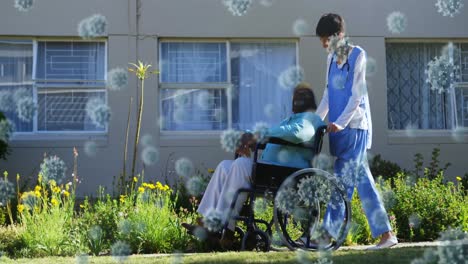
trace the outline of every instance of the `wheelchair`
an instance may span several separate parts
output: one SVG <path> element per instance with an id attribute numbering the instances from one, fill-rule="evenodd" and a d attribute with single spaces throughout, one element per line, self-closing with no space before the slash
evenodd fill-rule
<path id="1" fill-rule="evenodd" d="M 231 214 L 226 221 L 221 232 L 221 238 L 228 226 L 229 220 L 234 220 L 238 223 L 243 222 L 245 227 L 244 229 L 236 225 L 235 234 L 241 240 L 238 248 L 242 251 L 246 250 L 267 251 L 281 249 L 272 246 L 273 230 L 275 228 L 281 239 L 282 246 L 286 246 L 290 250 L 300 249 L 309 251 L 318 250 L 335 250 L 339 248 L 346 238 L 349 229 L 351 217 L 351 207 L 345 189 L 332 174 L 318 168 L 308 168 L 302 169 L 259 162 L 259 153 L 265 149 L 268 144 L 273 144 L 303 148 L 313 152 L 314 156 L 318 155 L 321 150 L 324 136 L 327 128 L 323 126 L 317 129 L 314 143 L 294 144 L 278 138 L 266 138 L 255 146 L 251 178 L 252 182 L 250 188 L 244 188 L 237 190 L 234 194 L 230 209 Z M 339 206 L 343 217 L 341 222 L 331 225 L 337 231 L 330 242 L 322 243 L 324 231 L 322 227 L 325 208 L 335 206 Z M 269 221 L 262 219 L 256 218 L 254 207 L 256 199 L 262 196 L 273 203 L 273 217 Z M 232 215 L 238 198 L 242 193 L 247 194 L 247 198 L 239 214 Z"/>

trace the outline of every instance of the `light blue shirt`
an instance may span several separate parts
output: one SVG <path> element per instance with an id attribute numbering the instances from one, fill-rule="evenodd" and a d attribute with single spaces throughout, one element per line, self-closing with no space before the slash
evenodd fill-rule
<path id="1" fill-rule="evenodd" d="M 304 112 L 291 115 L 290 117 L 282 121 L 279 126 L 269 128 L 266 136 L 280 138 L 289 142 L 297 144 L 306 142 L 313 143 L 315 139 L 315 133 L 317 128 L 326 125 L 319 116 L 312 112 Z M 289 146 L 283 146 L 275 144 L 268 144 L 263 152 L 260 163 L 266 163 L 291 167 L 300 168 L 306 168 L 311 167 L 311 161 L 314 155 L 313 150 Z"/>

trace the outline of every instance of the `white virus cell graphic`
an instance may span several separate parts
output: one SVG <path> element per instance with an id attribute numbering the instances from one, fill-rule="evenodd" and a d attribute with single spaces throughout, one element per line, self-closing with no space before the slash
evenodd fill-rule
<path id="1" fill-rule="evenodd" d="M 85 39 L 89 39 L 93 38 L 102 37 L 107 35 L 107 29 L 108 23 L 106 17 L 100 14 L 95 14 L 91 16 L 84 19 L 79 22 L 78 27 L 78 32 L 79 36 Z"/>
<path id="2" fill-rule="evenodd" d="M 274 1 L 272 0 L 260 0 L 260 4 L 265 7 L 269 7 L 272 6 Z"/>
<path id="3" fill-rule="evenodd" d="M 181 157 L 183 158 L 179 158 L 175 163 L 175 170 L 178 175 L 186 177 L 190 177 L 194 171 L 194 166 L 191 160 L 187 159 L 189 158 Z"/>
<path id="4" fill-rule="evenodd" d="M 299 196 L 294 188 L 290 187 L 285 187 L 287 188 L 281 188 L 275 198 L 275 203 L 280 210 L 284 213 L 290 214 L 294 214 L 293 213 L 298 205 L 300 197 Z"/>
<path id="5" fill-rule="evenodd" d="M 111 247 L 111 254 L 114 259 L 119 262 L 124 262 L 132 252 L 130 246 L 126 243 L 122 241 L 116 241 Z"/>
<path id="6" fill-rule="evenodd" d="M 152 146 L 145 146 L 142 151 L 142 160 L 144 164 L 148 166 L 151 165 L 155 164 L 159 159 L 159 153 L 158 149 Z"/>
<path id="7" fill-rule="evenodd" d="M 300 180 L 300 182 L 298 185 L 298 192 L 297 192 L 299 196 L 301 201 L 303 201 L 306 206 L 310 206 L 314 205 L 317 201 L 326 203 L 330 200 L 331 194 L 331 189 L 325 178 L 320 176 L 316 177 L 312 176 L 310 177 L 306 177 Z"/>
<path id="8" fill-rule="evenodd" d="M 254 202 L 254 210 L 255 214 L 261 214 L 265 213 L 268 207 L 268 200 L 264 198 L 256 198 Z"/>
<path id="9" fill-rule="evenodd" d="M 430 85 L 430 89 L 436 91 L 440 94 L 446 92 L 450 92 L 455 87 L 455 83 L 461 79 L 460 72 L 460 67 L 457 65 L 455 65 L 453 59 L 448 56 L 441 55 L 443 56 L 436 57 L 428 63 L 427 68 L 425 72 L 427 77 L 426 82 Z"/>
<path id="10" fill-rule="evenodd" d="M 226 130 L 221 134 L 221 138 L 220 140 L 222 149 L 226 151 L 227 152 L 234 152 L 238 147 L 240 143 L 241 135 L 242 137 L 243 132 L 230 129 L 231 130 Z"/>
<path id="11" fill-rule="evenodd" d="M 213 106 L 213 98 L 209 92 L 207 91 L 201 91 L 196 94 L 195 99 L 196 104 L 200 109 L 207 110 L 212 108 Z"/>
<path id="12" fill-rule="evenodd" d="M 421 221 L 421 219 L 419 215 L 414 213 L 408 218 L 408 223 L 411 228 L 419 228 Z"/>
<path id="13" fill-rule="evenodd" d="M 261 142 L 266 136 L 268 132 L 269 127 L 267 123 L 263 122 L 258 122 L 254 125 L 253 129 L 253 133 L 257 141 L 257 142 Z"/>
<path id="14" fill-rule="evenodd" d="M 294 21 L 293 26 L 293 33 L 297 36 L 302 36 L 306 35 L 309 30 L 309 24 L 303 19 L 298 19 Z"/>
<path id="15" fill-rule="evenodd" d="M 48 181 L 53 180 L 59 184 L 61 183 L 66 176 L 67 167 L 66 166 L 65 162 L 62 160 L 57 156 L 49 156 L 44 159 L 40 166 L 40 172 L 42 175 L 45 182 L 50 182 Z"/>
<path id="16" fill-rule="evenodd" d="M 350 51 L 351 51 L 352 47 L 352 43 L 350 42 L 348 37 L 335 34 L 337 35 L 330 36 L 329 39 L 329 43 L 327 48 L 327 52 L 333 54 L 335 54 L 338 61 L 343 62 L 347 60 Z"/>
<path id="17" fill-rule="evenodd" d="M 0 207 L 6 206 L 9 201 L 15 196 L 15 189 L 13 183 L 9 182 L 8 179 L 6 179 L 0 178 Z"/>
<path id="18" fill-rule="evenodd" d="M 275 115 L 275 106 L 272 104 L 266 104 L 263 109 L 264 113 L 267 118 L 273 118 Z"/>
<path id="19" fill-rule="evenodd" d="M 400 34 L 404 32 L 405 31 L 408 24 L 408 20 L 405 14 L 401 12 L 397 11 L 394 11 L 387 16 L 387 27 L 390 32 L 394 34 Z"/>
<path id="20" fill-rule="evenodd" d="M 32 9 L 34 5 L 35 0 L 15 0 L 15 2 L 14 6 L 17 10 L 22 12 L 26 12 Z"/>
<path id="21" fill-rule="evenodd" d="M 97 153 L 97 145 L 95 141 L 86 141 L 84 144 L 84 151 L 87 156 L 91 157 L 95 157 Z"/>
<path id="22" fill-rule="evenodd" d="M 13 93 L 9 90 L 1 90 L 0 93 L 0 111 L 6 112 L 10 112 L 15 110 L 16 107 L 15 102 L 14 104 L 16 98 L 15 98 Z"/>
<path id="23" fill-rule="evenodd" d="M 127 87 L 128 83 L 128 72 L 122 68 L 116 68 L 111 70 L 110 70 L 107 75 L 107 80 L 106 84 L 109 89 L 114 91 L 121 90 L 125 89 Z"/>
<path id="24" fill-rule="evenodd" d="M 299 66 L 291 66 L 280 74 L 278 78 L 278 83 L 280 87 L 286 90 L 291 90 L 304 80 L 304 73 L 303 69 Z"/>
<path id="25" fill-rule="evenodd" d="M 98 97 L 94 97 L 94 98 L 89 99 L 86 105 L 86 110 L 87 116 L 91 119 L 92 123 L 98 127 L 102 127 L 100 128 L 106 127 L 110 120 L 111 116 L 111 112 L 109 107 L 106 102 L 102 99 Z"/>
<path id="26" fill-rule="evenodd" d="M 252 0 L 223 0 L 223 4 L 226 6 L 230 13 L 234 16 L 242 16 L 246 14 L 250 8 L 252 4 Z"/>
<path id="27" fill-rule="evenodd" d="M 19 119 L 25 122 L 30 122 L 33 118 L 37 110 L 37 104 L 36 104 L 31 96 L 27 96 L 22 98 L 17 101 L 17 108 L 16 108 L 18 116 Z"/>
<path id="28" fill-rule="evenodd" d="M 416 137 L 416 134 L 418 130 L 418 124 L 414 123 L 408 123 L 405 127 L 405 132 L 406 136 L 411 137 Z"/>
<path id="29" fill-rule="evenodd" d="M 326 171 L 332 170 L 333 168 L 333 158 L 327 154 L 321 153 L 315 156 L 314 157 L 312 163 L 313 167 L 319 169 Z"/>
<path id="30" fill-rule="evenodd" d="M 146 146 L 154 145 L 154 141 L 151 135 L 150 134 L 146 134 L 142 136 L 140 140 L 141 145 Z"/>
<path id="31" fill-rule="evenodd" d="M 377 70 L 377 61 L 372 57 L 368 56 L 366 62 L 366 76 L 374 76 L 376 74 Z"/>
<path id="32" fill-rule="evenodd" d="M 8 142 L 10 139 L 12 135 L 15 130 L 15 126 L 13 122 L 12 122 L 8 119 L 2 119 L 4 120 L 0 120 L 0 140 L 6 142 Z"/>
<path id="33" fill-rule="evenodd" d="M 437 6 L 437 11 L 444 16 L 452 17 L 452 18 L 456 15 L 460 13 L 461 9 L 464 7 L 463 0 L 437 0 L 435 4 L 436 8 Z"/>
<path id="34" fill-rule="evenodd" d="M 337 75 L 332 78 L 332 87 L 336 89 L 340 90 L 345 88 L 346 80 L 346 76 L 341 75 Z"/>
<path id="35" fill-rule="evenodd" d="M 223 227 L 224 223 L 223 219 L 224 219 L 221 213 L 215 210 L 211 210 L 213 211 L 209 211 L 203 220 L 204 226 L 206 228 L 210 231 L 212 232 L 216 232 L 220 231 Z"/>
<path id="36" fill-rule="evenodd" d="M 197 175 L 192 177 L 191 177 L 187 180 L 186 185 L 187 190 L 189 193 L 190 194 L 194 196 L 199 196 L 204 193 L 205 190 L 207 186 L 207 183 L 201 176 Z"/>

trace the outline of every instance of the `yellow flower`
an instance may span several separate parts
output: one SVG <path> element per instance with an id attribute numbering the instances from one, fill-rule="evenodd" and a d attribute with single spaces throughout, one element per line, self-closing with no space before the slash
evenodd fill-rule
<path id="1" fill-rule="evenodd" d="M 70 182 L 65 185 L 65 188 L 67 191 L 71 188 L 69 187 L 73 184 Z"/>
<path id="2" fill-rule="evenodd" d="M 156 189 L 156 186 L 153 184 L 149 184 L 148 187 L 149 188 L 152 190 Z"/>
<path id="3" fill-rule="evenodd" d="M 145 188 L 143 187 L 139 187 L 138 190 L 139 193 L 144 193 L 145 192 Z"/>
<path id="4" fill-rule="evenodd" d="M 38 182 L 41 183 L 42 181 L 43 176 L 41 175 L 43 174 L 39 173 L 38 178 Z"/>
<path id="5" fill-rule="evenodd" d="M 18 173 L 16 176 L 17 181 L 19 181 L 20 177 L 20 175 Z"/>
<path id="6" fill-rule="evenodd" d="M 51 187 L 55 187 L 57 185 L 55 180 L 49 180 L 49 184 Z"/>
<path id="7" fill-rule="evenodd" d="M 78 205 L 81 207 L 79 208 L 84 208 L 86 207 L 82 204 Z"/>
<path id="8" fill-rule="evenodd" d="M 54 206 L 57 206 L 59 203 L 57 199 L 56 198 L 52 198 L 51 200 L 51 204 Z"/>
<path id="9" fill-rule="evenodd" d="M 133 180 L 135 183 L 138 182 L 138 178 L 137 177 L 133 177 Z"/>
<path id="10" fill-rule="evenodd" d="M 459 181 L 462 181 L 462 178 L 459 176 L 458 176 L 455 178 Z"/>
<path id="11" fill-rule="evenodd" d="M 34 195 L 39 198 L 40 196 L 41 198 L 41 194 L 40 191 L 34 191 Z"/>
<path id="12" fill-rule="evenodd" d="M 126 195 L 120 195 L 120 199 L 119 199 L 121 203 L 124 203 L 125 201 Z"/>
<path id="13" fill-rule="evenodd" d="M 208 168 L 208 171 L 209 173 L 213 173 L 215 170 L 212 168 Z"/>
<path id="14" fill-rule="evenodd" d="M 17 207 L 18 212 L 21 213 L 24 211 L 25 207 L 23 204 L 19 204 Z"/>
<path id="15" fill-rule="evenodd" d="M 36 184 L 34 191 L 36 192 L 40 192 L 41 190 L 41 186 L 37 185 Z"/>
<path id="16" fill-rule="evenodd" d="M 58 187 L 53 187 L 52 190 L 53 193 L 60 193 L 61 191 L 62 190 Z"/>
<path id="17" fill-rule="evenodd" d="M 164 191 L 169 191 L 170 189 L 171 188 L 167 185 L 164 185 Z"/>
<path id="18" fill-rule="evenodd" d="M 62 193 L 65 197 L 69 197 L 70 193 L 69 192 L 65 190 L 65 191 L 62 192 Z"/>
<path id="19" fill-rule="evenodd" d="M 5 178 L 9 177 L 8 176 L 8 172 L 7 171 L 3 171 L 5 172 L 3 173 Z"/>

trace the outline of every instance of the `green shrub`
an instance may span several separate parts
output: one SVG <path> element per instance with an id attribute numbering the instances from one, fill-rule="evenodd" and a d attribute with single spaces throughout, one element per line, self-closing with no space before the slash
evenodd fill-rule
<path id="1" fill-rule="evenodd" d="M 397 173 L 404 171 L 398 164 L 382 159 L 381 154 L 377 154 L 371 161 L 369 165 L 371 172 L 375 179 L 379 177 L 381 177 L 386 180 L 390 179 L 395 177 Z"/>
<path id="2" fill-rule="evenodd" d="M 21 197 L 21 202 L 18 206 L 18 210 L 20 214 L 20 223 L 24 230 L 22 237 L 30 251 L 27 257 L 50 256 L 57 256 L 74 255 L 79 249 L 78 245 L 80 244 L 74 226 L 75 221 L 74 216 L 74 187 L 67 185 L 57 186 L 54 180 L 46 184 L 41 179 L 41 175 L 39 175 L 39 185 L 36 186 L 33 191 L 23 193 Z"/>
<path id="3" fill-rule="evenodd" d="M 120 219 L 118 226 L 119 233 L 118 238 L 130 244 L 134 253 L 171 253 L 177 250 L 184 250 L 188 245 L 192 238 L 187 234 L 181 224 L 184 220 L 182 215 L 177 215 L 174 209 L 175 202 L 177 197 L 173 201 L 171 198 L 171 191 L 168 186 L 157 182 L 156 184 L 144 183 L 139 187 L 134 207 L 128 211 L 126 216 Z"/>
<path id="4" fill-rule="evenodd" d="M 10 257 L 14 258 L 20 256 L 18 255 L 26 246 L 25 242 L 22 236 L 24 230 L 23 228 L 10 225 L 11 226 L 4 226 L 0 225 L 0 252 L 4 252 Z"/>
<path id="5" fill-rule="evenodd" d="M 86 247 L 89 248 L 90 252 L 95 255 L 98 255 L 102 252 L 108 252 L 112 244 L 116 240 L 117 234 L 117 224 L 119 220 L 119 213 L 122 217 L 124 215 L 123 208 L 120 207 L 118 201 L 112 198 L 109 194 L 104 195 L 104 190 L 100 187 L 98 199 L 93 203 L 89 202 L 89 198 L 85 199 L 84 203 L 80 205 L 82 212 L 80 215 L 80 230 L 81 240 L 85 242 Z M 94 230 L 98 228 L 102 229 L 102 233 L 99 237 L 99 242 L 93 236 Z M 124 199 L 122 195 L 122 200 Z"/>
<path id="6" fill-rule="evenodd" d="M 397 225 L 399 232 L 399 238 L 408 241 L 419 241 L 434 240 L 438 237 L 440 232 L 445 230 L 450 227 L 458 227 L 463 226 L 464 230 L 468 230 L 467 222 L 468 216 L 468 198 L 464 193 L 463 188 L 451 182 L 444 183 L 443 178 L 443 173 L 441 172 L 433 180 L 426 178 L 418 178 L 414 184 L 407 184 L 407 175 L 400 173 L 395 180 L 395 190 L 396 202 L 392 210 L 396 217 Z M 417 217 L 419 222 L 417 226 L 410 226 L 410 217 Z"/>

